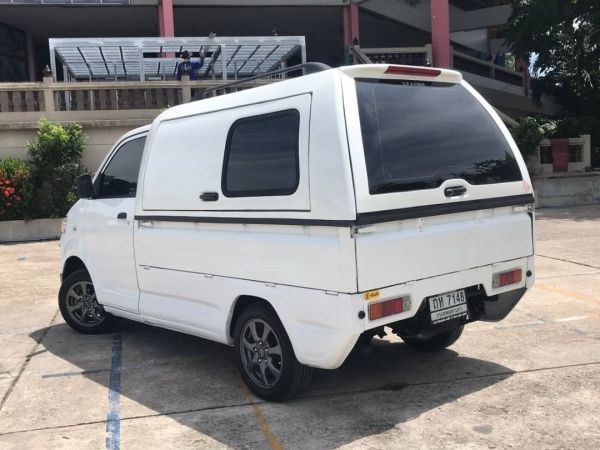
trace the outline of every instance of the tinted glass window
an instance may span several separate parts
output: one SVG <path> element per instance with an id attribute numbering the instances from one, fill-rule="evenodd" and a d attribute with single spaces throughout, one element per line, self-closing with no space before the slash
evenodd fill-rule
<path id="1" fill-rule="evenodd" d="M 135 197 L 136 193 L 139 171 L 146 137 L 136 139 L 132 140 L 122 145 L 116 152 L 99 178 L 99 188 L 98 197 Z"/>
<path id="2" fill-rule="evenodd" d="M 464 179 L 471 184 L 477 185 L 517 181 L 522 179 L 518 165 L 508 143 L 499 128 L 482 105 L 462 85 L 439 83 L 423 83 L 419 84 L 384 80 L 356 80 L 360 119 L 370 190 L 371 194 L 438 188 L 445 180 L 456 178 Z"/>
<path id="3" fill-rule="evenodd" d="M 223 174 L 222 189 L 224 194 L 229 197 L 291 195 L 296 191 L 299 181 L 298 147 L 299 135 L 299 113 L 294 109 L 281 112 L 242 119 L 234 123 L 230 130 L 227 142 Z"/>

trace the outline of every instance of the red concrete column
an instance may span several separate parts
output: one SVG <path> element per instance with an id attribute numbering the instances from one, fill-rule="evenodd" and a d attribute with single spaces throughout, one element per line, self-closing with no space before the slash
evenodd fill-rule
<path id="1" fill-rule="evenodd" d="M 556 138 L 551 140 L 551 144 L 553 163 L 553 168 L 554 172 L 568 172 L 569 152 L 569 138 Z"/>
<path id="2" fill-rule="evenodd" d="M 354 41 L 360 42 L 359 33 L 359 13 L 358 4 L 352 2 L 343 6 L 344 44 L 345 51 L 347 51 Z"/>
<path id="3" fill-rule="evenodd" d="M 451 68 L 450 39 L 450 33 L 449 0 L 431 0 L 431 19 L 432 49 L 433 65 L 436 67 Z"/>
<path id="4" fill-rule="evenodd" d="M 174 37 L 174 25 L 173 4 L 173 0 L 159 0 L 158 10 L 159 20 L 159 32 L 161 37 Z"/>

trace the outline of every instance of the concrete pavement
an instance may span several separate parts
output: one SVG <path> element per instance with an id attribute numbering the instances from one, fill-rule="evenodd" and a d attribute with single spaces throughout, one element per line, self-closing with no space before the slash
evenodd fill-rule
<path id="1" fill-rule="evenodd" d="M 309 388 L 299 399 L 280 404 L 268 404 L 256 398 L 243 386 L 228 347 L 186 335 L 125 321 L 109 336 L 81 336 L 69 329 L 57 313 L 56 296 L 59 285 L 58 242 L 54 241 L 0 246 L 0 448 L 299 448 L 303 449 L 352 448 L 598 448 L 600 437 L 600 206 L 538 210 L 537 228 L 537 284 L 503 323 L 472 323 L 454 346 L 438 354 L 423 354 L 409 349 L 393 335 L 357 348 L 342 367 L 335 371 L 317 371 Z"/>

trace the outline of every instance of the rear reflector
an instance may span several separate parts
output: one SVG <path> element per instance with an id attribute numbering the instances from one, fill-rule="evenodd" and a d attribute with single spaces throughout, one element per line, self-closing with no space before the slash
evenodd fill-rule
<path id="1" fill-rule="evenodd" d="M 408 75 L 417 76 L 436 77 L 441 74 L 441 69 L 435 69 L 419 67 L 411 67 L 393 66 L 389 66 L 385 73 L 395 75 Z"/>
<path id="2" fill-rule="evenodd" d="M 369 319 L 374 320 L 400 313 L 410 308 L 410 301 L 408 297 L 406 298 L 400 298 L 377 303 L 369 304 Z"/>
<path id="3" fill-rule="evenodd" d="M 519 283 L 522 279 L 522 269 L 515 269 L 510 271 L 498 273 L 493 274 L 493 288 L 497 288 L 512 284 Z"/>

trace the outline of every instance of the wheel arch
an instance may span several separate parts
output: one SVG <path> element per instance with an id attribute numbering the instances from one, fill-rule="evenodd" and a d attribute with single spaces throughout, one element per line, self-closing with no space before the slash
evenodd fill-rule
<path id="1" fill-rule="evenodd" d="M 67 258 L 63 266 L 62 275 L 61 273 L 62 280 L 66 279 L 70 275 L 78 270 L 83 269 L 87 271 L 87 268 L 85 264 L 79 257 L 75 256 L 71 256 Z"/>
<path id="2" fill-rule="evenodd" d="M 282 321 L 278 314 L 271 302 L 261 297 L 254 296 L 250 295 L 239 295 L 235 300 L 233 304 L 232 310 L 229 322 L 227 329 L 228 334 L 227 335 L 228 339 L 233 340 L 235 330 L 235 326 L 238 319 L 242 312 L 249 306 L 253 304 L 260 303 L 264 304 L 272 310 L 274 314 L 276 314 L 280 321 Z"/>

